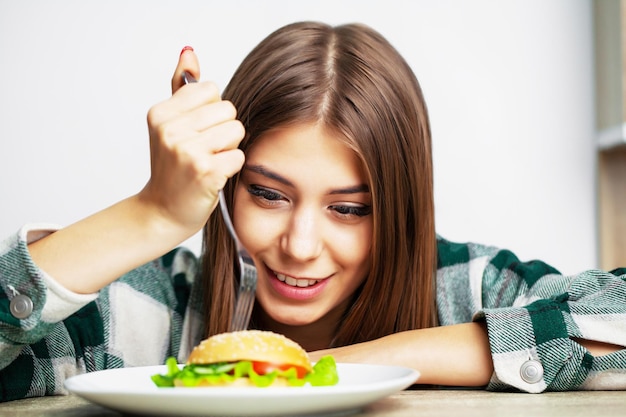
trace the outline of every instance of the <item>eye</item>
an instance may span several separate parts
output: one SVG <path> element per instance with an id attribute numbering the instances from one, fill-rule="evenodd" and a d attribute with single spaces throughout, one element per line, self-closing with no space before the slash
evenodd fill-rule
<path id="1" fill-rule="evenodd" d="M 354 205 L 333 205 L 328 208 L 334 211 L 339 217 L 348 219 L 358 217 L 364 217 L 371 214 L 371 206 L 361 205 L 356 206 Z"/>
<path id="2" fill-rule="evenodd" d="M 247 189 L 248 193 L 261 203 L 265 205 L 276 205 L 279 201 L 284 200 L 284 197 L 279 193 L 270 189 L 256 185 L 250 184 Z"/>

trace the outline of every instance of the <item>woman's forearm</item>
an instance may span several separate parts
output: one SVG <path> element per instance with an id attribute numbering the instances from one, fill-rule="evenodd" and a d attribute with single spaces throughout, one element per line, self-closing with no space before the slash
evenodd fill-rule
<path id="1" fill-rule="evenodd" d="M 593 356 L 597 357 L 609 354 L 625 348 L 624 346 L 621 346 L 607 343 L 574 338 L 575 341 L 580 344 L 588 350 Z"/>
<path id="2" fill-rule="evenodd" d="M 192 232 L 170 222 L 155 209 L 148 204 L 144 204 L 138 196 L 133 196 L 95 214 L 30 244 L 29 250 L 35 263 L 43 270 L 66 288 L 77 293 L 92 293 L 99 290 L 125 273 L 145 263 L 162 255 L 190 236 Z"/>
<path id="3" fill-rule="evenodd" d="M 334 349 L 312 352 L 311 356 L 314 360 L 325 354 L 332 354 L 338 362 L 372 363 L 410 367 L 420 372 L 419 384 L 428 384 L 458 386 L 486 386 L 493 372 L 493 367 L 485 325 L 481 323 L 466 323 L 397 333 L 372 341 Z"/>

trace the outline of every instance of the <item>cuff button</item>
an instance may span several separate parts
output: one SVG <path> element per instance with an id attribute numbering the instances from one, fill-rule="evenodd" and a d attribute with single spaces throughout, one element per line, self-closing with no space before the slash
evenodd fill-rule
<path id="1" fill-rule="evenodd" d="M 23 319 L 28 318 L 31 314 L 33 310 L 33 302 L 29 297 L 22 294 L 19 294 L 11 299 L 9 308 L 11 313 L 15 318 L 19 319 Z"/>
<path id="2" fill-rule="evenodd" d="M 542 364 L 538 361 L 534 360 L 528 360 L 521 365 L 520 371 L 520 375 L 523 380 L 528 383 L 533 384 L 541 381 L 544 373 Z"/>

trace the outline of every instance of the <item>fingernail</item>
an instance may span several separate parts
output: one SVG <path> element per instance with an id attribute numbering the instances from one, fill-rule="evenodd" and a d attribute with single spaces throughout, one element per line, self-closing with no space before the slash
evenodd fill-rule
<path id="1" fill-rule="evenodd" d="M 181 57 L 183 53 L 187 51 L 193 51 L 193 48 L 190 46 L 185 46 L 182 50 L 180 54 Z"/>

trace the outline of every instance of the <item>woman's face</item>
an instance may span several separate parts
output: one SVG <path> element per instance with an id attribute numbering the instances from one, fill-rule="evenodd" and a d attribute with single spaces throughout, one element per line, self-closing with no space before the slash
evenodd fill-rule
<path id="1" fill-rule="evenodd" d="M 372 234 L 371 193 L 362 166 L 355 153 L 330 134 L 315 124 L 305 124 L 271 131 L 259 138 L 247 153 L 246 160 L 235 195 L 234 222 L 239 237 L 254 259 L 258 270 L 257 298 L 270 320 L 284 325 L 295 326 L 312 324 L 331 313 L 341 314 L 350 301 L 350 297 L 368 275 Z"/>

